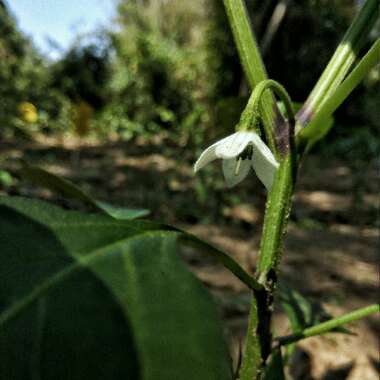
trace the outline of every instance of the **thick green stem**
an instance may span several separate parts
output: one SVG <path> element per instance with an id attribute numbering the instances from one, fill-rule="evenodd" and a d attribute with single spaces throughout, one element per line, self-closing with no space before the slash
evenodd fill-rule
<path id="1" fill-rule="evenodd" d="M 316 112 L 318 112 L 323 103 L 332 95 L 343 80 L 357 56 L 363 42 L 364 38 L 373 26 L 379 15 L 379 0 L 367 0 L 354 20 L 335 52 L 326 68 L 308 98 L 304 105 L 298 114 L 298 119 L 303 127 L 307 124 Z"/>
<path id="2" fill-rule="evenodd" d="M 273 305 L 273 295 L 276 284 L 276 278 L 277 266 L 282 250 L 284 236 L 291 205 L 291 198 L 293 193 L 296 171 L 294 144 L 291 142 L 291 148 L 286 156 L 281 162 L 275 177 L 272 190 L 269 195 L 264 221 L 264 226 L 257 269 L 258 281 L 264 286 L 263 290 L 255 291 L 251 306 L 250 319 L 245 352 L 240 373 L 239 380 L 246 380 L 258 379 L 267 358 L 269 356 L 272 338 L 271 333 L 271 317 Z"/>
<path id="3" fill-rule="evenodd" d="M 380 312 L 380 304 L 374 304 L 369 306 L 359 309 L 344 315 L 327 321 L 314 326 L 308 328 L 298 333 L 287 336 L 276 338 L 277 342 L 281 345 L 285 345 L 293 343 L 302 339 L 314 336 L 323 334 L 331 331 L 346 324 L 363 318 L 371 314 L 378 313 Z"/>
<path id="4" fill-rule="evenodd" d="M 241 367 L 239 373 L 239 380 L 260 380 L 266 360 L 271 352 L 272 337 L 271 330 L 271 306 L 273 302 L 273 296 L 265 289 L 261 289 L 253 292 L 250 311 L 246 345 Z"/>
<path id="5" fill-rule="evenodd" d="M 247 336 L 245 344 L 245 349 L 242 362 L 239 373 L 239 380 L 251 380 L 256 379 L 259 374 L 260 374 L 262 361 L 261 354 L 261 344 L 260 339 L 257 328 L 259 320 L 258 313 L 258 307 L 255 295 L 253 295 L 250 310 L 248 327 Z"/>
<path id="6" fill-rule="evenodd" d="M 249 83 L 252 89 L 261 81 L 267 79 L 267 75 L 252 28 L 246 8 L 244 0 L 224 0 L 224 4 L 229 21 L 233 34 L 243 68 Z"/>
<path id="7" fill-rule="evenodd" d="M 251 88 L 252 89 L 262 81 L 268 79 L 266 71 L 259 50 L 256 40 L 254 36 L 244 1 L 242 0 L 224 0 L 224 4 L 229 21 L 233 34 L 243 68 Z M 266 92 L 263 96 L 263 106 L 262 120 L 266 131 L 271 130 L 276 126 L 279 114 L 275 100 L 270 92 Z M 268 144 L 275 156 L 277 151 L 275 142 L 272 133 L 269 134 L 266 132 Z"/>
<path id="8" fill-rule="evenodd" d="M 263 289 L 254 291 L 251 306 L 245 351 L 239 376 L 240 380 L 247 380 L 258 379 L 262 370 L 262 367 L 270 353 L 271 341 L 271 329 L 270 325 L 273 299 L 272 288 L 260 275 L 259 280 L 264 287 Z M 290 201 L 294 179 L 294 149 L 293 142 L 294 132 L 291 128 L 286 137 L 287 153 L 281 163 L 275 178 L 273 188 L 269 197 L 265 223 L 263 237 L 263 249 L 260 254 L 260 262 L 264 251 L 264 263 L 268 254 L 274 257 L 279 252 L 290 206 Z M 260 110 L 261 100 L 266 90 L 272 89 L 280 98 L 284 102 L 290 124 L 294 126 L 294 115 L 291 100 L 285 89 L 278 83 L 272 80 L 264 80 L 255 87 L 239 122 L 238 129 L 247 129 L 255 126 L 261 115 Z M 274 247 L 267 247 L 268 236 L 272 236 L 270 240 L 279 244 Z M 274 224 L 278 230 L 273 234 L 272 228 Z M 272 211 L 273 206 L 276 211 Z M 267 219 L 270 214 L 270 220 Z"/>
<path id="9" fill-rule="evenodd" d="M 290 149 L 284 160 L 281 163 L 274 180 L 273 187 L 269 195 L 267 202 L 267 206 L 264 219 L 264 224 L 261 242 L 259 258 L 257 269 L 258 281 L 270 290 L 271 287 L 271 281 L 273 281 L 277 271 L 277 265 L 283 249 L 283 237 L 286 231 L 287 221 L 289 216 L 291 204 L 291 199 L 293 192 L 296 174 L 296 159 L 294 149 Z"/>

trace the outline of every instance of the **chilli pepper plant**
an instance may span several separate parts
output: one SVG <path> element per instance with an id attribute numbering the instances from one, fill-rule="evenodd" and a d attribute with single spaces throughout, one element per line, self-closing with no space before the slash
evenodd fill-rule
<path id="1" fill-rule="evenodd" d="M 379 16 L 379 0 L 366 0 L 304 104 L 296 112 L 285 88 L 274 80 L 268 79 L 254 36 L 243 0 L 223 0 L 243 68 L 252 93 L 237 125 L 231 127 L 231 134 L 208 147 L 200 156 L 193 167 L 196 172 L 218 158 L 222 159 L 223 173 L 228 186 L 234 186 L 254 172 L 268 191 L 256 273 L 252 275 L 226 253 L 180 229 L 143 219 L 150 211 L 122 208 L 98 201 L 69 182 L 38 168 L 25 165 L 22 170 L 23 176 L 66 197 L 77 199 L 92 208 L 93 213 L 69 211 L 42 201 L 20 197 L 2 196 L 0 202 L 0 379 L 68 379 L 219 380 L 237 378 L 244 380 L 285 378 L 284 368 L 297 340 L 334 331 L 346 332 L 343 325 L 379 311 L 379 305 L 375 304 L 332 319 L 311 318 L 312 323 L 301 323 L 295 309 L 304 310 L 308 301 L 298 293 L 278 283 L 283 247 L 299 165 L 312 146 L 326 135 L 332 126 L 332 115 L 369 72 L 378 64 L 380 55 L 380 39 L 376 40 L 367 52 L 361 53 L 363 43 Z M 233 368 L 217 311 L 209 294 L 186 267 L 177 254 L 180 246 L 187 246 L 214 257 L 247 286 L 251 293 L 248 328 L 238 368 Z M 274 337 L 271 322 L 276 292 L 288 315 L 292 329 L 292 335 Z"/>

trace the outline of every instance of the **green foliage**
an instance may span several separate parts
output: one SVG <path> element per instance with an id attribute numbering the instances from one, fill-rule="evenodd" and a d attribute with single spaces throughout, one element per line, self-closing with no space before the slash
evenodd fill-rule
<path id="1" fill-rule="evenodd" d="M 56 379 L 120 379 L 124 378 L 143 379 L 228 379 L 230 371 L 226 347 L 222 337 L 222 330 L 210 298 L 202 286 L 185 267 L 177 255 L 178 232 L 148 222 L 136 221 L 118 221 L 105 216 L 88 215 L 66 211 L 39 201 L 2 197 L 0 201 L 1 302 L 0 313 L 0 344 L 1 350 L 0 377 L 17 380 L 27 378 Z"/>
<path id="2" fill-rule="evenodd" d="M 2 132 L 20 130 L 28 134 L 40 130 L 46 132 L 71 130 L 74 115 L 71 101 L 85 100 L 97 110 L 91 121 L 95 131 L 103 138 L 110 136 L 128 139 L 141 135 L 148 137 L 158 134 L 169 137 L 179 145 L 192 144 L 198 146 L 207 134 L 208 139 L 224 134 L 236 123 L 246 100 L 248 87 L 244 78 L 230 29 L 226 28 L 227 20 L 221 0 L 180 2 L 174 0 L 140 1 L 119 0 L 115 30 L 96 32 L 90 40 L 79 39 L 57 63 L 48 63 L 36 51 L 28 39 L 19 31 L 13 18 L 3 5 L 0 10 L 0 98 L 0 120 L 3 126 Z M 294 100 L 304 100 L 308 89 L 318 76 L 356 8 L 338 1 L 332 5 L 306 0 L 288 5 L 285 16 L 265 57 L 270 76 L 285 85 Z M 363 141 L 374 151 L 378 150 L 371 142 L 377 130 L 377 110 L 375 102 L 377 91 L 376 79 L 367 83 L 355 104 L 349 102 L 337 116 L 337 126 L 329 138 L 337 140 L 346 133 L 345 125 L 355 120 L 370 133 L 362 133 L 354 126 L 353 130 L 355 156 L 366 155 L 359 148 Z M 248 5 L 260 42 L 265 36 L 265 27 L 277 3 L 249 0 Z M 17 108 L 20 102 L 32 102 L 38 110 L 38 121 L 33 125 L 20 119 Z M 338 144 L 332 154 L 345 156 L 345 149 Z"/>

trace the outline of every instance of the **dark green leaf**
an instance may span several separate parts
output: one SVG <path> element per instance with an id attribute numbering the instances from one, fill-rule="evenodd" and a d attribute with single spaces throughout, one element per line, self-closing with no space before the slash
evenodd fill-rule
<path id="1" fill-rule="evenodd" d="M 132 209 L 111 205 L 105 202 L 98 201 L 69 181 L 61 178 L 40 168 L 25 165 L 21 171 L 22 176 L 39 185 L 43 186 L 64 196 L 69 198 L 73 198 L 81 201 L 108 215 L 109 215 L 116 219 L 125 220 L 133 219 L 145 216 L 149 214 L 149 210 L 143 209 Z"/>
<path id="2" fill-rule="evenodd" d="M 186 268 L 176 253 L 179 231 L 144 221 L 118 221 L 107 216 L 82 214 L 74 211 L 67 211 L 40 201 L 14 197 L 1 197 L 0 205 L 0 378 L 16 380 L 33 379 L 92 379 L 136 379 L 151 380 L 190 379 L 218 380 L 230 378 L 230 366 L 221 326 L 211 299 L 203 287 Z"/>

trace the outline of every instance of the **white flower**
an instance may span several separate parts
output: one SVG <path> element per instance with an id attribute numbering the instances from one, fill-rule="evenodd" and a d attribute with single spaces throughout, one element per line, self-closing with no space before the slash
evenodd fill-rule
<path id="1" fill-rule="evenodd" d="M 194 171 L 196 172 L 204 167 L 204 166 L 218 158 L 223 159 L 222 167 L 227 186 L 232 187 L 242 181 L 247 175 L 251 165 L 259 178 L 269 192 L 272 186 L 274 175 L 279 165 L 271 151 L 261 139 L 258 134 L 252 131 L 239 131 L 215 143 L 202 152 L 199 158 L 194 165 Z"/>

